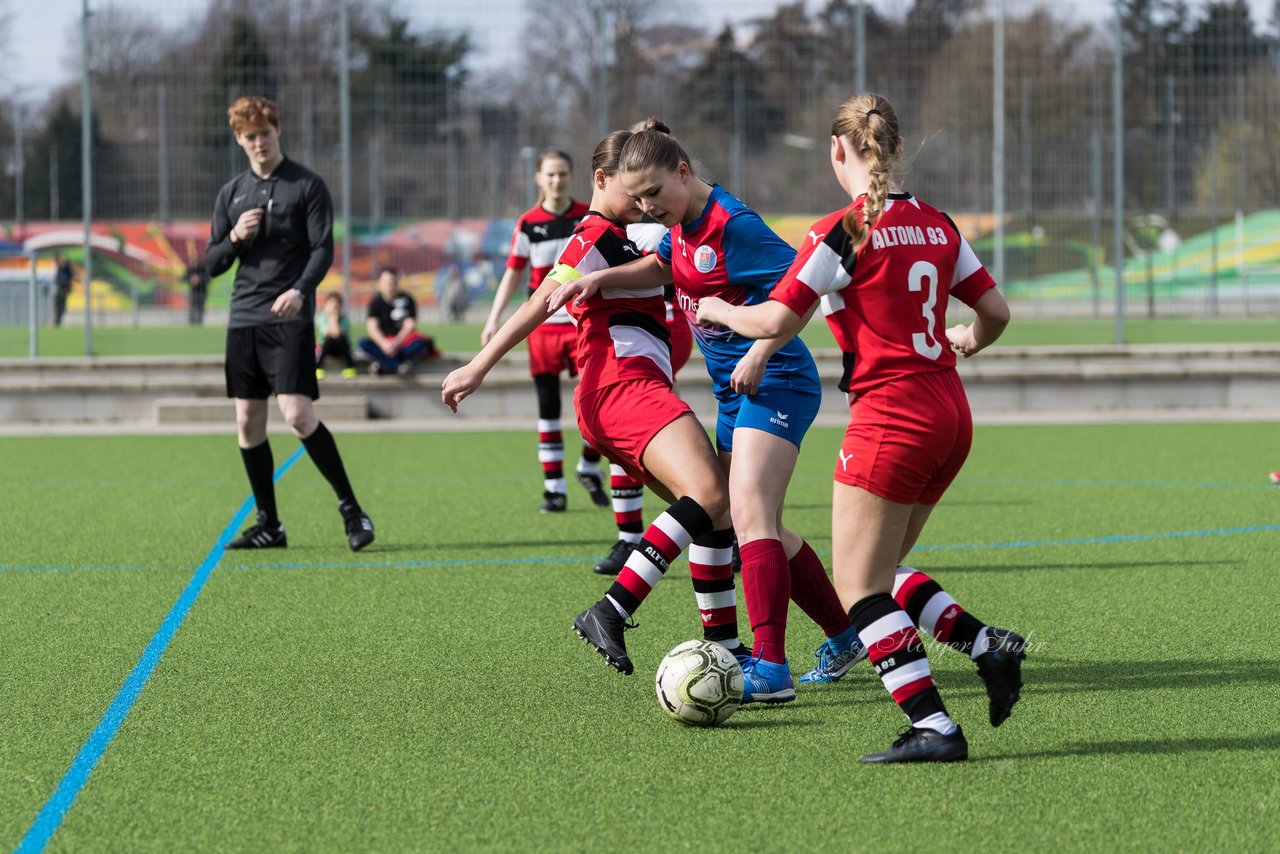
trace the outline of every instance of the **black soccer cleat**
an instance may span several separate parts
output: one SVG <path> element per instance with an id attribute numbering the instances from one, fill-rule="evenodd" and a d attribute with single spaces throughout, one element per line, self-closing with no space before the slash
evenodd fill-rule
<path id="1" fill-rule="evenodd" d="M 960 727 L 948 736 L 931 729 L 911 726 L 904 730 L 888 749 L 879 753 L 865 755 L 860 758 L 862 763 L 899 763 L 964 761 L 968 758 L 967 741 Z"/>
<path id="2" fill-rule="evenodd" d="M 573 624 L 574 631 L 596 649 L 604 658 L 607 664 L 624 675 L 632 675 L 634 668 L 626 650 L 623 635 L 624 631 L 636 625 L 626 623 L 609 601 L 602 599 L 576 617 Z"/>
<path id="3" fill-rule="evenodd" d="M 603 478 L 601 474 L 590 472 L 577 472 L 576 479 L 586 489 L 594 506 L 605 508 L 610 507 L 611 503 L 610 497 L 603 488 Z"/>
<path id="4" fill-rule="evenodd" d="M 269 525 L 264 513 L 258 512 L 257 523 L 247 529 L 238 537 L 227 543 L 226 549 L 254 549 L 287 548 L 287 539 L 283 523 L 277 522 L 275 526 Z"/>
<path id="5" fill-rule="evenodd" d="M 563 493 L 544 492 L 544 501 L 539 508 L 539 512 L 544 513 L 558 513 L 567 511 L 567 495 Z"/>
<path id="6" fill-rule="evenodd" d="M 605 557 L 593 567 L 593 573 L 611 576 L 617 575 L 625 565 L 627 559 L 635 548 L 636 544 L 629 541 L 620 539 L 614 545 L 606 557 Z"/>
<path id="7" fill-rule="evenodd" d="M 989 717 L 992 727 L 999 727 L 1010 715 L 1013 706 L 1019 701 L 1022 684 L 1021 663 L 1025 658 L 1026 640 L 1011 630 L 991 628 L 987 639 L 988 651 L 979 655 L 975 662 L 980 676 L 985 685 L 989 700 Z"/>
<path id="8" fill-rule="evenodd" d="M 359 551 L 374 541 L 375 537 L 373 524 L 369 516 L 355 503 L 349 502 L 339 506 L 342 516 L 349 546 L 352 551 Z"/>

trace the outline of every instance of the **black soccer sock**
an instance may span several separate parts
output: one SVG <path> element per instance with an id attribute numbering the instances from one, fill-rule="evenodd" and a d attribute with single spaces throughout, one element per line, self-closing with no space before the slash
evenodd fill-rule
<path id="1" fill-rule="evenodd" d="M 258 511 L 264 517 L 268 526 L 278 527 L 279 523 L 274 486 L 274 465 L 273 456 L 269 441 L 264 440 L 261 444 L 251 448 L 240 448 L 241 455 Z"/>
<path id="2" fill-rule="evenodd" d="M 707 513 L 693 498 L 685 496 L 673 503 L 650 525 L 641 541 L 628 557 L 625 565 L 605 595 L 624 616 L 631 616 L 664 575 L 670 564 L 697 538 L 711 530 L 713 522 Z"/>
<path id="3" fill-rule="evenodd" d="M 873 668 L 893 698 L 915 726 L 927 726 L 948 734 L 954 725 L 946 714 L 945 707 L 933 681 L 925 649 L 914 626 L 908 617 L 889 593 L 876 593 L 859 600 L 849 611 L 849 617 L 867 651 Z"/>
<path id="4" fill-rule="evenodd" d="M 930 634 L 938 641 L 971 656 L 975 653 L 974 646 L 985 624 L 969 613 L 930 576 L 910 566 L 899 566 L 896 571 L 893 595 L 895 600 L 917 626 Z"/>
<path id="5" fill-rule="evenodd" d="M 347 477 L 344 465 L 333 436 L 321 421 L 312 434 L 302 439 L 303 444 L 316 467 L 331 485 L 341 504 L 356 503 L 354 493 Z"/>

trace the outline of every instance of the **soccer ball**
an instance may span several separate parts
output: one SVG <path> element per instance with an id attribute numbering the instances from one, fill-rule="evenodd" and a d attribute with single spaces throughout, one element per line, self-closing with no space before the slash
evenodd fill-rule
<path id="1" fill-rule="evenodd" d="M 724 722 L 738 709 L 743 697 L 744 679 L 741 667 L 734 656 L 718 643 L 704 640 L 691 640 L 680 644 L 665 655 L 656 672 L 656 689 L 660 704 L 667 714 L 683 723 L 696 726 L 712 726 Z"/>

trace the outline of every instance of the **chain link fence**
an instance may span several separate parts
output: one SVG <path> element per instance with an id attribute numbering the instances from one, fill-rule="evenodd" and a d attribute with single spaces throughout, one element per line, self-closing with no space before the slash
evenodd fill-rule
<path id="1" fill-rule="evenodd" d="M 296 0 L 284 4 L 233 0 L 101 0 L 87 20 L 91 102 L 92 221 L 105 247 L 93 253 L 92 311 L 85 313 L 81 286 L 70 298 L 69 322 L 186 323 L 186 271 L 201 255 L 216 190 L 246 164 L 226 125 L 226 106 L 241 94 L 264 94 L 280 102 L 286 152 L 327 178 L 339 215 L 339 256 L 324 289 L 346 289 L 358 307 L 368 297 L 378 265 L 396 263 L 421 301 L 484 299 L 501 268 L 513 219 L 533 202 L 533 156 L 545 146 L 566 148 L 579 166 L 575 194 L 588 195 L 583 167 L 602 133 L 653 114 L 666 120 L 709 175 L 761 212 L 785 238 L 797 242 L 812 219 L 845 203 L 827 162 L 828 131 L 835 106 L 862 87 L 888 95 L 900 113 L 909 161 L 905 186 L 953 215 L 1014 301 L 1041 315 L 1107 315 L 1120 310 L 1115 288 L 1122 278 L 1125 311 L 1149 315 L 1271 312 L 1280 306 L 1280 163 L 1274 143 L 1280 122 L 1280 65 L 1274 3 L 1143 0 L 1054 4 L 1025 0 L 916 0 L 912 2 L 708 0 L 695 8 L 669 0 L 421 0 L 388 6 L 369 0 Z M 54 246 L 83 263 L 81 81 L 76 70 L 47 93 L 0 103 L 0 152 L 10 180 L 0 186 L 0 225 L 12 253 L 38 251 L 42 271 Z M 209 298 L 210 322 L 225 308 L 230 282 L 214 282 Z M 82 21 L 61 21 L 69 45 L 79 44 Z M 26 257 L 3 262 L 25 271 Z"/>

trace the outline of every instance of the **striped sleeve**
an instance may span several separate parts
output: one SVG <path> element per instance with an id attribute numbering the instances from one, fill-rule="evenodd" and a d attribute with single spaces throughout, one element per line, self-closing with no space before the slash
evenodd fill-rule
<path id="1" fill-rule="evenodd" d="M 844 266 L 842 253 L 849 239 L 840 224 L 844 210 L 829 215 L 815 224 L 809 231 L 796 258 L 770 294 L 770 298 L 781 302 L 802 316 L 822 297 L 844 288 L 850 281 L 850 276 Z"/>

